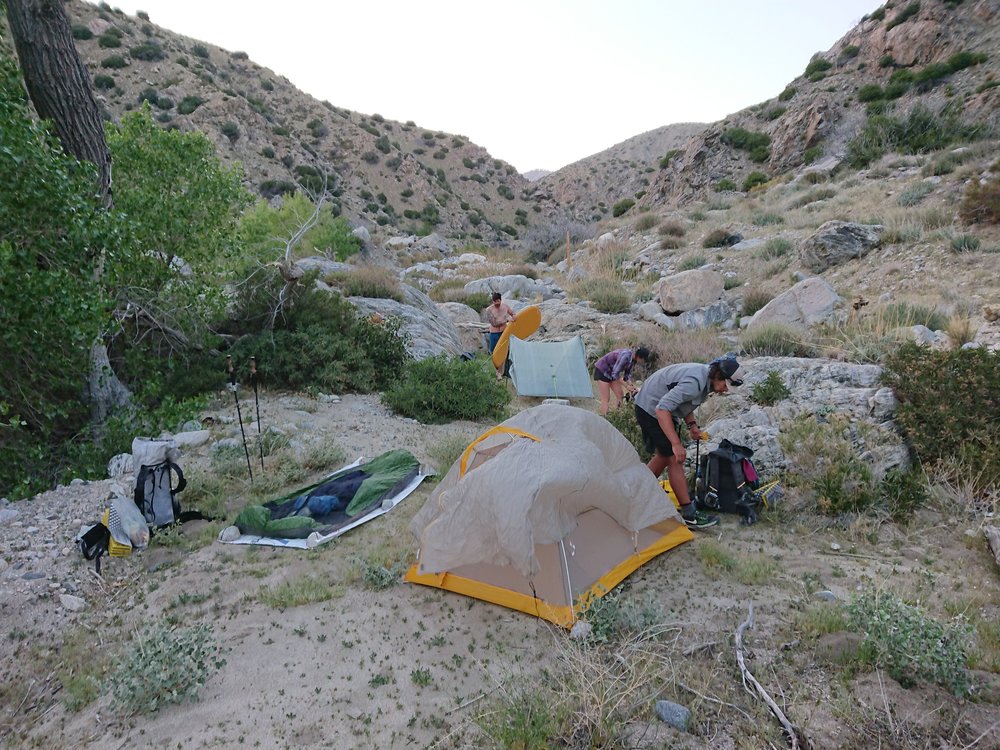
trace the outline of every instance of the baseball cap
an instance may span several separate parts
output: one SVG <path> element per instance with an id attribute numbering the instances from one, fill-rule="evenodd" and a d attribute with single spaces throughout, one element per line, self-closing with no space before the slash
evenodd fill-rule
<path id="1" fill-rule="evenodd" d="M 724 376 L 731 386 L 737 387 L 743 385 L 744 373 L 743 369 L 734 356 L 727 356 L 716 359 L 712 362 L 718 364 L 720 373 Z"/>

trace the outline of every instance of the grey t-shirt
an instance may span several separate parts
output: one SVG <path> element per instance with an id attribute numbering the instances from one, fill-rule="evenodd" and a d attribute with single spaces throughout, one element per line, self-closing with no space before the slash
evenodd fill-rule
<path id="1" fill-rule="evenodd" d="M 675 419 L 683 419 L 690 414 L 707 398 L 709 391 L 709 365 L 696 363 L 684 363 L 667 366 L 657 371 L 645 381 L 635 399 L 635 404 L 652 416 L 659 409 L 669 411 Z"/>

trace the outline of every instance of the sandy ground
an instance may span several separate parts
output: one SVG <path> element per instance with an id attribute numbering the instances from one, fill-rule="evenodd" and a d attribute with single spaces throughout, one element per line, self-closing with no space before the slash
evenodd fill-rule
<path id="1" fill-rule="evenodd" d="M 6 573 L 2 580 L 4 704 L 0 734 L 8 747 L 111 748 L 379 748 L 504 746 L 482 732 L 476 719 L 497 710 L 497 699 L 556 674 L 568 639 L 564 631 L 531 617 L 450 593 L 402 583 L 374 591 L 359 572 L 365 560 L 405 566 L 417 551 L 406 525 L 434 488 L 427 482 L 394 511 L 309 552 L 210 543 L 187 552 L 183 544 L 157 545 L 128 559 L 108 561 L 101 581 L 75 551 L 59 556 L 48 579 L 26 581 Z M 1000 578 L 973 519 L 927 511 L 908 530 L 881 523 L 838 524 L 800 510 L 792 491 L 785 507 L 748 528 L 727 517 L 718 528 L 655 560 L 630 577 L 622 599 L 657 602 L 671 635 L 669 677 L 649 691 L 649 705 L 636 713 L 647 723 L 637 739 L 609 741 L 608 747 L 750 748 L 783 745 L 781 732 L 769 711 L 741 690 L 732 637 L 753 603 L 757 622 L 747 635 L 751 668 L 818 748 L 925 747 L 908 743 L 929 713 L 952 723 L 957 748 L 983 734 L 976 747 L 1000 747 L 996 687 L 979 701 L 958 701 L 937 688 L 903 689 L 882 673 L 868 673 L 843 686 L 832 677 L 818 642 L 802 639 L 796 624 L 799 613 L 817 604 L 819 591 L 843 601 L 868 582 L 890 584 L 940 609 L 946 603 L 1000 613 Z M 62 681 L 70 642 L 97 643 L 94 662 L 109 669 L 136 624 L 161 615 L 185 625 L 208 621 L 227 652 L 225 666 L 208 680 L 196 702 L 169 706 L 151 715 L 123 716 L 106 694 L 76 711 L 67 709 Z M 262 406 L 262 422 L 285 427 L 297 445 L 326 439 L 340 444 L 351 459 L 404 445 L 425 462 L 436 445 L 453 434 L 470 439 L 490 425 L 460 423 L 431 428 L 390 414 L 374 397 L 348 396 L 337 404 L 268 395 Z M 263 594 L 306 579 L 317 583 L 328 599 L 281 609 L 264 602 Z M 659 727 L 652 714 L 652 698 L 676 699 L 694 711 L 690 735 Z M 60 576 L 73 576 L 88 607 L 78 614 L 61 607 L 52 582 Z M 769 576 L 749 583 L 714 560 L 721 549 L 742 565 L 771 560 Z M 238 434 L 227 402 L 213 411 L 215 439 Z M 103 482 L 75 488 L 81 508 L 99 504 L 108 486 Z M 190 538 L 206 532 L 195 521 L 183 530 Z M 205 461 L 204 451 L 184 458 L 192 468 Z M 32 502 L 45 508 L 46 495 Z"/>

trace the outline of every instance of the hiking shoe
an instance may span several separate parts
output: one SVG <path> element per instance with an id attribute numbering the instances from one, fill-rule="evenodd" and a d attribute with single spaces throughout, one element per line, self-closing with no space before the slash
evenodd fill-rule
<path id="1" fill-rule="evenodd" d="M 694 502 L 681 508 L 683 518 L 687 527 L 696 530 L 705 529 L 719 524 L 719 516 L 710 515 L 695 509 Z"/>

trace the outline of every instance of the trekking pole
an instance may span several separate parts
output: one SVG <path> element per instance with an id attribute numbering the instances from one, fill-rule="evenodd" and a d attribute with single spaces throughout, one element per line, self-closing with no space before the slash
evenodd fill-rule
<path id="1" fill-rule="evenodd" d="M 229 378 L 229 389 L 233 392 L 242 436 L 250 480 L 253 483 L 252 469 L 249 454 L 244 426 L 242 420 L 241 410 L 238 395 L 238 388 L 233 363 L 230 355 L 226 356 Z"/>
<path id="2" fill-rule="evenodd" d="M 696 500 L 702 488 L 703 480 L 700 463 L 700 434 L 699 437 L 696 441 L 696 460 L 695 483 L 694 481 L 695 489 Z"/>
<path id="3" fill-rule="evenodd" d="M 264 459 L 261 429 L 261 424 L 259 407 L 258 384 L 256 361 L 255 356 L 250 356 L 250 378 L 255 398 L 256 418 L 258 429 L 258 442 L 261 470 L 264 471 Z"/>

